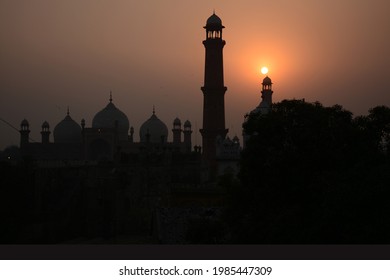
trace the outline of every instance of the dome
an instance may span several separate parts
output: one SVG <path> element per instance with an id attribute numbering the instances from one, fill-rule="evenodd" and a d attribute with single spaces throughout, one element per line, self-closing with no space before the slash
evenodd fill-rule
<path id="1" fill-rule="evenodd" d="M 164 122 L 163 122 L 156 116 L 154 110 L 152 115 L 148 120 L 143 123 L 140 129 L 140 138 L 141 142 L 148 142 L 148 136 L 147 136 L 149 133 L 149 142 L 156 143 L 163 143 L 167 142 L 168 130 L 168 129 Z"/>
<path id="2" fill-rule="evenodd" d="M 23 119 L 20 125 L 23 126 L 29 126 L 29 124 L 27 120 L 25 119 Z"/>
<path id="3" fill-rule="evenodd" d="M 42 128 L 49 128 L 49 123 L 46 121 L 44 121 L 42 125 Z"/>
<path id="4" fill-rule="evenodd" d="M 179 118 L 175 118 L 173 123 L 174 127 L 176 125 L 180 126 L 181 124 L 181 122 Z"/>
<path id="5" fill-rule="evenodd" d="M 184 124 L 184 127 L 191 127 L 191 122 L 188 120 L 186 120 Z"/>
<path id="6" fill-rule="evenodd" d="M 80 125 L 73 120 L 70 116 L 68 112 L 66 117 L 60 122 L 56 125 L 53 132 L 54 140 L 55 143 L 80 143 L 81 141 L 81 129 Z"/>
<path id="7" fill-rule="evenodd" d="M 214 15 L 212 15 L 207 19 L 206 26 L 215 25 L 213 26 L 218 26 L 222 27 L 222 22 L 220 18 L 214 13 L 212 14 Z"/>
<path id="8" fill-rule="evenodd" d="M 191 124 L 189 120 L 186 120 L 184 124 L 184 131 L 187 132 L 192 132 L 191 129 Z"/>
<path id="9" fill-rule="evenodd" d="M 120 136 L 119 136 L 122 140 L 126 140 L 129 128 L 129 122 L 127 116 L 115 106 L 112 102 L 112 98 L 110 96 L 110 101 L 107 106 L 96 114 L 93 119 L 92 124 L 92 128 L 115 128 L 117 123 Z"/>
<path id="10" fill-rule="evenodd" d="M 272 85 L 272 83 L 271 79 L 267 76 L 263 79 L 263 83 L 261 84 L 266 85 Z"/>
<path id="11" fill-rule="evenodd" d="M 270 104 L 268 104 L 268 102 L 264 100 L 262 100 L 258 106 L 253 110 L 250 113 L 250 115 L 259 114 L 263 115 L 269 113 L 270 109 Z"/>

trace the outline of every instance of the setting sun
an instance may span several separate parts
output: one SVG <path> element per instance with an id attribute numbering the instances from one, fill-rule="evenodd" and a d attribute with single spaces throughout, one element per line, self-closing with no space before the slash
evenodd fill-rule
<path id="1" fill-rule="evenodd" d="M 266 67 L 262 67 L 261 69 L 261 73 L 265 75 L 266 74 L 268 73 L 268 68 Z"/>

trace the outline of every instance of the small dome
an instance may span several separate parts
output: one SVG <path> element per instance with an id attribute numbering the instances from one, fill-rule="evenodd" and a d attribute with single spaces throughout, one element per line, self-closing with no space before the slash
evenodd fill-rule
<path id="1" fill-rule="evenodd" d="M 23 119 L 20 125 L 23 126 L 29 126 L 29 124 L 27 120 L 25 119 Z"/>
<path id="2" fill-rule="evenodd" d="M 126 115 L 121 111 L 112 103 L 112 99 L 110 97 L 110 101 L 107 106 L 96 114 L 93 119 L 92 124 L 92 128 L 116 128 L 116 124 L 117 122 L 119 133 L 119 137 L 123 140 L 127 139 L 127 136 L 129 128 L 129 121 Z"/>
<path id="3" fill-rule="evenodd" d="M 175 118 L 173 124 L 174 125 L 181 125 L 181 122 L 179 118 Z"/>
<path id="4" fill-rule="evenodd" d="M 161 121 L 155 114 L 155 112 L 153 112 L 152 116 L 146 121 L 143 123 L 140 129 L 140 138 L 141 142 L 148 142 L 148 138 L 147 136 L 149 133 L 149 142 L 156 143 L 164 143 L 167 141 L 168 133 L 168 129 L 164 122 Z"/>
<path id="5" fill-rule="evenodd" d="M 191 127 L 191 122 L 188 120 L 186 120 L 184 124 L 184 127 Z"/>
<path id="6" fill-rule="evenodd" d="M 267 76 L 263 79 L 263 83 L 261 84 L 266 85 L 272 85 L 272 83 L 271 79 Z"/>
<path id="7" fill-rule="evenodd" d="M 54 140 L 55 143 L 80 143 L 81 141 L 81 129 L 80 125 L 73 120 L 68 113 L 66 117 L 60 122 L 56 125 L 53 132 Z"/>
<path id="8" fill-rule="evenodd" d="M 250 113 L 250 115 L 259 114 L 263 115 L 269 113 L 271 105 L 267 103 L 269 102 L 262 100 L 258 106 L 253 110 Z"/>
<path id="9" fill-rule="evenodd" d="M 46 121 L 44 121 L 42 125 L 42 128 L 49 128 L 49 123 Z"/>
<path id="10" fill-rule="evenodd" d="M 206 26 L 215 25 L 213 26 L 218 26 L 222 27 L 222 22 L 220 18 L 214 13 L 212 14 L 214 15 L 212 15 L 207 19 Z"/>

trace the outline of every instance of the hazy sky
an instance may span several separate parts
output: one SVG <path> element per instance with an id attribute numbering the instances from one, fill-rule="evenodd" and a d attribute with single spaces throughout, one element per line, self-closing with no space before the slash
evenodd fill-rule
<path id="1" fill-rule="evenodd" d="M 214 9 L 225 25 L 223 36 L 226 41 L 224 52 L 225 83 L 228 88 L 225 98 L 226 124 L 230 136 L 240 135 L 243 116 L 259 104 L 262 75 L 259 71 L 262 66 L 268 66 L 274 85 L 273 101 L 295 98 L 321 102 L 325 105 L 340 104 L 356 114 L 366 114 L 368 109 L 377 105 L 390 105 L 390 1 L 386 0 L 276 0 L 270 1 L 252 0 L 194 1 L 172 0 L 156 1 L 105 0 L 0 0 L 0 117 L 18 128 L 23 117 L 30 122 L 31 138 L 40 142 L 41 124 L 47 119 L 52 132 L 57 123 L 65 117 L 68 104 L 72 118 L 78 122 L 85 117 L 87 127 L 91 126 L 94 115 L 108 103 L 109 91 L 113 91 L 114 104 L 125 113 L 136 132 L 136 142 L 139 138 L 138 131 L 143 122 L 151 116 L 153 104 L 159 117 L 171 130 L 174 117 L 193 122 L 193 143 L 202 144 L 199 129 L 202 123 L 203 96 L 200 88 L 203 84 L 204 64 L 204 24 Z M 19 144 L 19 134 L 0 121 L 0 149 L 11 144 Z"/>

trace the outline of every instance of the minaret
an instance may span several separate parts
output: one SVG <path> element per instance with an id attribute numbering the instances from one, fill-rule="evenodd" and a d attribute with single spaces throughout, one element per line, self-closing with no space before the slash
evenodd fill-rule
<path id="1" fill-rule="evenodd" d="M 184 136 L 184 141 L 186 152 L 190 153 L 192 150 L 192 146 L 191 135 L 192 133 L 191 124 L 189 120 L 187 120 L 184 124 L 184 132 L 183 130 Z"/>
<path id="2" fill-rule="evenodd" d="M 224 85 L 223 66 L 223 49 L 225 42 L 222 38 L 222 30 L 224 27 L 220 18 L 215 13 L 208 18 L 205 28 L 206 30 L 206 40 L 202 41 L 205 47 L 205 68 L 204 85 L 201 89 L 204 96 L 203 119 L 203 127 L 200 131 L 202 135 L 203 156 L 204 160 L 210 164 L 211 170 L 215 169 L 216 163 L 216 139 L 219 135 L 223 140 L 229 130 L 225 128 L 224 95 L 227 89 Z"/>
<path id="3" fill-rule="evenodd" d="M 270 111 L 272 104 L 272 93 L 273 95 L 272 87 L 272 83 L 271 79 L 267 76 L 263 79 L 262 86 L 262 92 L 261 90 L 262 95 L 261 96 L 262 100 L 259 106 L 261 110 L 262 113 L 267 113 Z"/>
<path id="4" fill-rule="evenodd" d="M 182 131 L 181 126 L 181 122 L 179 118 L 175 118 L 175 119 L 173 123 L 173 130 L 172 128 L 173 135 L 173 142 L 175 145 L 179 145 L 181 142 L 181 133 Z"/>
<path id="5" fill-rule="evenodd" d="M 262 84 L 261 97 L 261 101 L 259 105 L 247 115 L 247 116 L 260 113 L 261 114 L 266 114 L 270 112 L 272 105 L 272 96 L 273 92 L 272 87 L 272 81 L 267 75 L 263 80 Z"/>
<path id="6" fill-rule="evenodd" d="M 260 115 L 267 114 L 271 111 L 272 105 L 272 96 L 273 92 L 272 87 L 272 81 L 267 75 L 263 80 L 262 84 L 261 97 L 261 101 L 259 105 L 253 110 L 248 114 L 245 117 L 245 122 L 247 121 L 249 116 L 253 115 L 262 114 Z M 249 140 L 250 136 L 243 131 L 243 145 L 245 149 L 248 140 Z"/>
<path id="7" fill-rule="evenodd" d="M 45 121 L 42 125 L 42 129 L 41 133 L 42 139 L 42 144 L 48 144 L 49 142 L 49 137 L 51 132 L 50 131 L 49 125 L 47 121 Z"/>
<path id="8" fill-rule="evenodd" d="M 20 132 L 20 148 L 22 148 L 27 144 L 29 143 L 29 135 L 30 131 L 29 128 L 29 124 L 27 120 L 25 118 L 21 123 L 20 128 L 21 128 L 19 132 Z"/>

